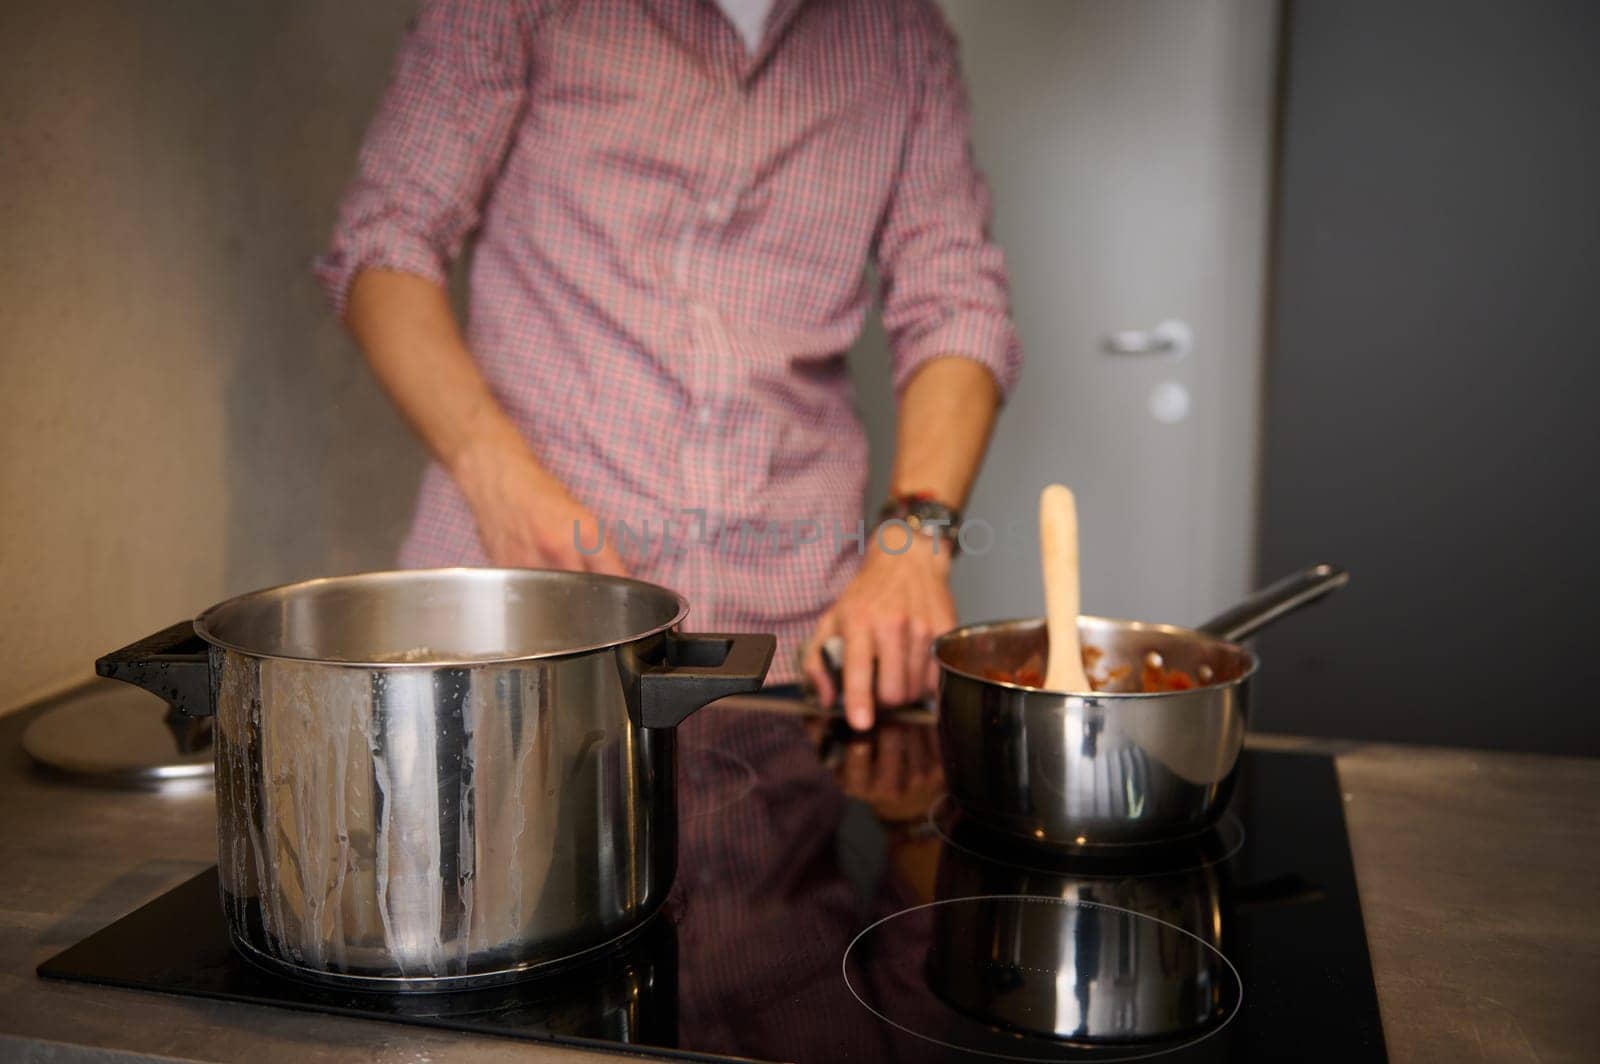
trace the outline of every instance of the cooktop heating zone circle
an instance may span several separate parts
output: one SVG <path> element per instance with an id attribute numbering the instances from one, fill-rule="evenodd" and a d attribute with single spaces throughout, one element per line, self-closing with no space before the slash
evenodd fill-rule
<path id="1" fill-rule="evenodd" d="M 1134 910 L 1097 902 L 1021 894 L 946 898 L 902 910 L 868 925 L 848 946 L 841 963 L 844 979 L 857 1003 L 900 1033 L 958 1053 L 1007 1061 L 1138 1061 L 1164 1056 L 1216 1039 L 1237 1015 L 1244 996 L 1236 967 L 1205 934 Z"/>

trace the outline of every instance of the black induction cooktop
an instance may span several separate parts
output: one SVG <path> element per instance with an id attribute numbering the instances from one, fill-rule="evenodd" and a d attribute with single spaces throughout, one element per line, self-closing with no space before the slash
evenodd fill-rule
<path id="1" fill-rule="evenodd" d="M 680 853 L 677 883 L 664 909 L 635 935 L 579 968 L 501 988 L 430 994 L 387 995 L 303 985 L 256 968 L 229 948 L 214 869 L 197 876 L 40 966 L 43 977 L 359 1016 L 606 1050 L 680 1058 L 781 1060 L 809 1064 L 864 1061 L 1362 1061 L 1387 1059 L 1334 766 L 1329 758 L 1247 751 L 1230 811 L 1212 832 L 1156 848 L 1119 847 L 1061 855 L 998 839 L 972 827 L 941 793 L 933 733 L 928 723 L 901 719 L 857 740 L 832 723 L 786 713 L 711 708 L 679 730 Z"/>

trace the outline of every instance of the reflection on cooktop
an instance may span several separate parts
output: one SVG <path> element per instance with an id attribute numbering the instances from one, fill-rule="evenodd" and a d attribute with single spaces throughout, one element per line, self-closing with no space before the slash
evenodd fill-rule
<path id="1" fill-rule="evenodd" d="M 965 820 L 949 795 L 943 795 L 929 809 L 928 820 L 931 828 L 947 846 L 976 858 L 1022 870 L 1069 875 L 1075 878 L 1119 878 L 1167 874 L 1219 863 L 1232 857 L 1245 844 L 1244 826 L 1235 813 L 1226 812 L 1216 825 L 1191 837 L 1149 846 L 1118 844 L 1106 846 L 1082 846 L 1066 849 L 1032 846 L 1016 838 L 991 832 Z"/>
<path id="2" fill-rule="evenodd" d="M 1129 909 L 1093 901 L 1034 895 L 990 895 L 944 898 L 884 918 L 857 935 L 846 954 L 843 977 L 855 991 L 851 967 L 894 966 L 920 967 L 922 978 L 908 971 L 898 980 L 912 991 L 877 1001 L 858 992 L 861 1005 L 901 1031 L 945 1049 L 1007 1060 L 1043 1061 L 1080 1060 L 1113 1061 L 1144 1059 L 1192 1047 L 1221 1031 L 1236 1013 L 1242 998 L 1239 975 L 1214 942 L 1221 925 L 1209 917 L 1186 927 Z"/>
<path id="3" fill-rule="evenodd" d="M 728 752 L 698 744 L 682 744 L 678 748 L 679 823 L 713 815 L 745 798 L 754 791 L 758 777 L 756 769 L 748 762 Z"/>
<path id="4" fill-rule="evenodd" d="M 229 949 L 213 871 L 184 884 L 41 966 L 46 976 L 690 1059 L 747 1058 L 811 1062 L 1033 1060 L 1383 1060 L 1382 1034 L 1332 762 L 1304 755 L 1246 753 L 1231 813 L 1214 830 L 1171 846 L 1060 854 L 993 839 L 967 825 L 939 794 L 937 746 L 926 723 L 898 721 L 859 741 L 793 714 L 712 707 L 689 719 L 679 747 L 680 833 L 678 882 L 663 911 L 628 942 L 577 969 L 501 988 L 443 994 L 381 995 L 302 985 L 257 969 Z"/>

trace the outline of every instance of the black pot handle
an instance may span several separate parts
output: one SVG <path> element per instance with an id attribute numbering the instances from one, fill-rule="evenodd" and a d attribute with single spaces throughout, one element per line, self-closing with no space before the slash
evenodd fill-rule
<path id="1" fill-rule="evenodd" d="M 1252 594 L 1241 602 L 1196 627 L 1198 631 L 1229 642 L 1241 642 L 1285 615 L 1317 601 L 1348 583 L 1350 578 L 1346 570 L 1337 566 L 1324 564 L 1315 566 L 1289 576 Z"/>
<path id="2" fill-rule="evenodd" d="M 640 675 L 640 724 L 647 728 L 671 728 L 708 703 L 727 696 L 758 691 L 765 679 L 777 642 L 771 634 L 698 634 L 668 633 L 667 662 Z"/>
<path id="3" fill-rule="evenodd" d="M 98 659 L 96 663 L 96 674 L 143 688 L 165 699 L 177 713 L 192 718 L 212 716 L 214 708 L 208 645 L 196 634 L 192 621 L 185 620 Z"/>

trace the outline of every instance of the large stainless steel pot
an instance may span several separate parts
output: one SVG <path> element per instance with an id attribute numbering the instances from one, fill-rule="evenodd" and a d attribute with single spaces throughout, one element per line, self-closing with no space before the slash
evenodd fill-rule
<path id="1" fill-rule="evenodd" d="M 940 749 L 950 792 L 971 817 L 992 829 L 1051 846 L 1155 841 L 1191 835 L 1213 824 L 1228 802 L 1245 733 L 1257 656 L 1237 643 L 1282 615 L 1318 599 L 1348 582 L 1348 573 L 1333 566 L 1317 566 L 1268 587 L 1222 615 L 1194 629 L 1086 616 L 1078 618 L 1081 641 L 1102 654 L 1095 671 L 1126 667 L 1134 685 L 1147 655 L 1159 654 L 1166 667 L 1182 669 L 1207 681 L 1191 690 L 1151 694 L 1123 688 L 1085 694 L 1049 691 L 985 677 L 995 669 L 1010 674 L 1047 651 L 1047 633 L 1042 618 L 965 626 L 937 639 L 934 651 L 940 666 L 939 716 Z"/>
<path id="2" fill-rule="evenodd" d="M 672 591 L 626 578 L 537 570 L 447 569 L 366 574 L 287 585 L 234 598 L 98 661 L 99 673 L 156 691 L 184 715 L 215 715 L 219 855 L 222 901 L 235 945 L 250 958 L 297 977 L 379 989 L 434 990 L 504 981 L 584 955 L 638 928 L 661 905 L 675 873 L 674 726 L 709 700 L 759 688 L 775 646 L 770 635 L 685 635 L 677 630 L 688 605 Z"/>

